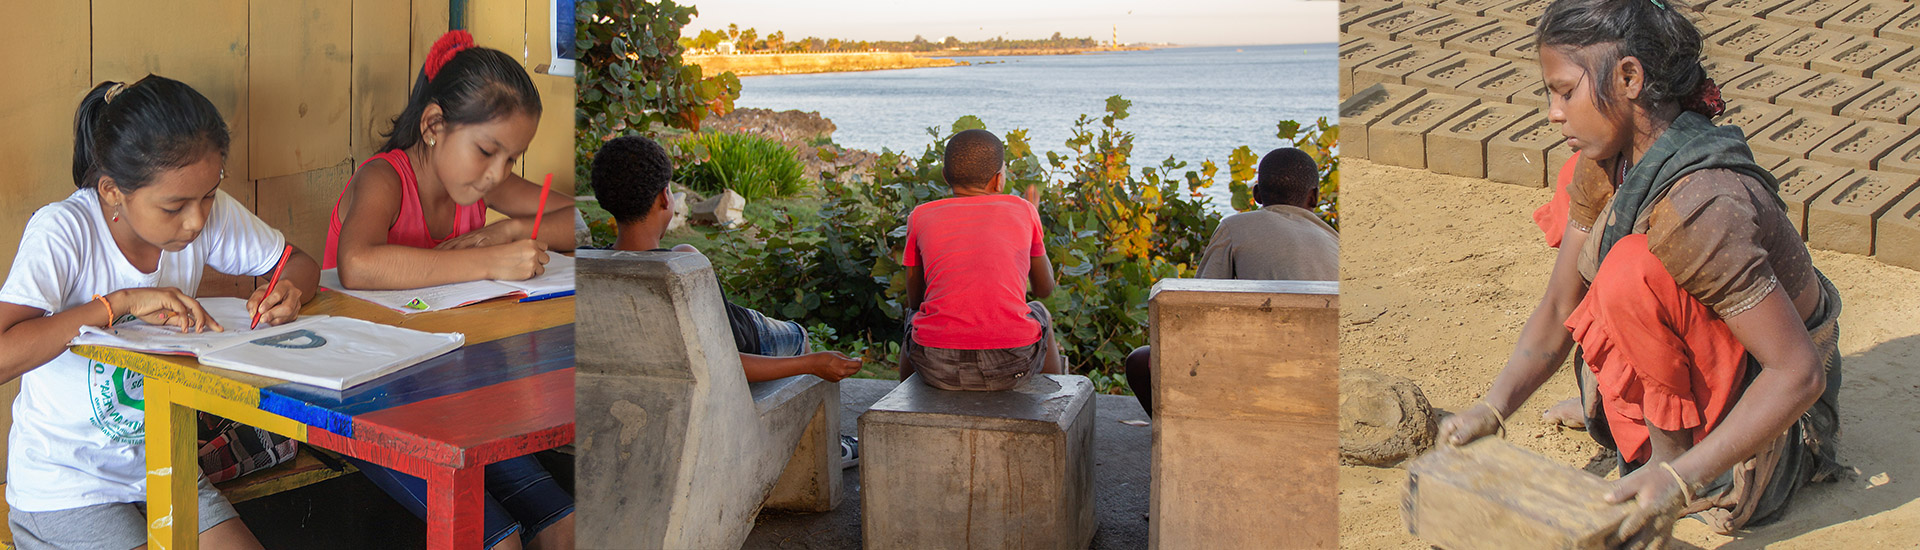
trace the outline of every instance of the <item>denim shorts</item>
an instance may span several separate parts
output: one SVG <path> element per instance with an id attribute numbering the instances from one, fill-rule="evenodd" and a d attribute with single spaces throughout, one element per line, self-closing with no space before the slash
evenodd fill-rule
<path id="1" fill-rule="evenodd" d="M 534 456 L 528 455 L 484 466 L 484 548 L 491 548 L 515 533 L 520 533 L 523 543 L 532 540 L 539 532 L 573 512 L 574 498 L 555 481 Z M 342 456 L 358 468 L 376 485 L 418 517 L 426 519 L 427 483 L 420 478 L 350 457 Z"/>
<path id="2" fill-rule="evenodd" d="M 108 503 L 63 510 L 39 512 L 26 512 L 16 509 L 9 510 L 7 517 L 15 548 L 23 550 L 60 549 L 101 550 L 127 550 L 147 543 L 146 508 L 143 503 Z M 199 531 L 203 532 L 224 522 L 238 518 L 237 512 L 229 502 L 204 476 L 198 482 Z"/>
<path id="3" fill-rule="evenodd" d="M 1044 367 L 1046 356 L 1052 353 L 1053 331 L 1050 312 L 1038 301 L 1028 302 L 1029 316 L 1039 322 L 1042 328 L 1040 339 L 1031 345 L 1007 349 L 963 350 L 929 347 L 916 342 L 912 320 L 916 312 L 907 311 L 905 326 L 906 335 L 900 354 L 902 366 L 911 366 L 925 383 L 938 389 L 965 391 L 999 391 L 1011 389 L 1027 377 L 1040 372 Z"/>
<path id="4" fill-rule="evenodd" d="M 807 330 L 796 322 L 770 318 L 756 311 L 748 310 L 753 311 L 758 329 L 760 348 L 758 355 L 773 357 L 791 357 L 806 353 L 808 349 Z"/>

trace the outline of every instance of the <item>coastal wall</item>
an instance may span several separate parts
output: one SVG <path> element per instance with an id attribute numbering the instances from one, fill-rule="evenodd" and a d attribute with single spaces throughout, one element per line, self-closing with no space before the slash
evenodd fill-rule
<path id="1" fill-rule="evenodd" d="M 968 64 L 950 59 L 919 57 L 909 53 L 891 52 L 838 52 L 834 53 L 777 53 L 726 55 L 686 55 L 684 62 L 701 66 L 708 75 L 731 71 L 738 76 L 840 72 L 951 66 Z"/>

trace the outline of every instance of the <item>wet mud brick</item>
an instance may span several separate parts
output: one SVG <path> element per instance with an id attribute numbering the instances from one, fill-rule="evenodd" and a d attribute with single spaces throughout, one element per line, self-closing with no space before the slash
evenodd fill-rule
<path id="1" fill-rule="evenodd" d="M 1764 65 L 1722 86 L 1722 94 L 1731 98 L 1743 98 L 1772 104 L 1775 98 L 1801 84 L 1817 78 L 1820 74 L 1804 69 Z"/>
<path id="2" fill-rule="evenodd" d="M 1538 66 L 1531 63 L 1510 63 L 1497 69 L 1488 72 L 1468 81 L 1459 88 L 1460 93 L 1497 102 L 1531 103 L 1531 97 L 1520 97 L 1536 89 L 1544 89 Z M 1532 106 L 1544 107 L 1544 103 Z"/>
<path id="3" fill-rule="evenodd" d="M 1533 37 L 1533 28 L 1510 22 L 1502 22 L 1489 26 L 1482 27 L 1445 41 L 1442 45 L 1445 49 L 1485 55 L 1492 55 L 1501 48 L 1521 40 L 1531 41 Z"/>
<path id="4" fill-rule="evenodd" d="M 1877 164 L 1878 170 L 1906 174 L 1920 175 L 1920 140 L 1910 140 L 1909 142 L 1896 146 L 1892 153 L 1882 157 Z"/>
<path id="5" fill-rule="evenodd" d="M 1808 208 L 1806 232 L 1809 245 L 1817 248 L 1855 254 L 1869 255 L 1875 252 L 1874 228 L 1876 221 L 1913 188 L 1920 185 L 1920 176 L 1878 171 L 1865 172 L 1857 171 L 1842 179 L 1812 201 Z"/>
<path id="6" fill-rule="evenodd" d="M 1340 104 L 1340 122 L 1342 126 L 1354 130 L 1347 134 L 1341 145 L 1342 155 L 1350 155 L 1356 158 L 1370 158 L 1367 128 L 1393 111 L 1425 94 L 1426 90 L 1395 84 L 1376 84 L 1351 95 Z"/>
<path id="7" fill-rule="evenodd" d="M 1793 25 L 1804 28 L 1825 27 L 1824 22 L 1851 6 L 1857 0 L 1796 0 L 1788 4 L 1765 14 L 1765 19 Z"/>
<path id="8" fill-rule="evenodd" d="M 1532 26 L 1553 0 L 1512 0 L 1489 10 L 1485 15 L 1519 22 Z"/>
<path id="9" fill-rule="evenodd" d="M 1796 229 L 1804 240 L 1806 236 L 1806 212 L 1809 203 L 1834 184 L 1853 173 L 1852 169 L 1801 159 L 1792 159 L 1770 170 L 1779 182 L 1779 195 L 1786 205 L 1788 216 Z"/>
<path id="10" fill-rule="evenodd" d="M 1811 152 L 1808 159 L 1860 170 L 1877 169 L 1877 161 L 1887 155 L 1898 146 L 1914 136 L 1920 129 L 1894 123 L 1867 121 L 1858 121 Z"/>
<path id="11" fill-rule="evenodd" d="M 1428 169 L 1435 172 L 1478 179 L 1486 177 L 1487 142 L 1515 124 L 1537 113 L 1534 108 L 1498 103 L 1481 103 L 1448 120 L 1425 135 Z"/>
<path id="12" fill-rule="evenodd" d="M 1885 81 L 1897 81 L 1909 83 L 1920 84 L 1920 48 L 1916 48 L 1902 55 L 1874 70 L 1869 74 L 1870 78 Z"/>
<path id="13" fill-rule="evenodd" d="M 1546 187 L 1551 173 L 1559 167 L 1549 163 L 1548 158 L 1555 147 L 1564 148 L 1564 139 L 1557 126 L 1549 122 L 1543 114 L 1537 113 L 1517 122 L 1488 141 L 1486 163 L 1487 179 L 1498 182 L 1533 187 Z"/>
<path id="14" fill-rule="evenodd" d="M 1798 29 L 1797 31 L 1769 45 L 1760 51 L 1753 57 L 1753 61 L 1776 65 L 1810 68 L 1813 60 L 1826 50 L 1850 41 L 1854 37 L 1834 31 L 1819 29 Z"/>
<path id="15" fill-rule="evenodd" d="M 1770 171 L 1778 169 L 1783 165 L 1793 160 L 1804 160 L 1802 159 L 1791 159 L 1781 155 L 1766 153 L 1758 153 L 1753 155 L 1756 163 L 1760 166 Z"/>
<path id="16" fill-rule="evenodd" d="M 1699 13 L 1691 18 L 1698 32 L 1703 39 L 1729 26 L 1750 19 L 1745 17 L 1737 17 L 1705 13 Z"/>
<path id="17" fill-rule="evenodd" d="M 1459 90 L 1469 81 L 1480 76 L 1508 66 L 1511 62 L 1490 56 L 1467 53 L 1461 53 L 1451 58 L 1420 69 L 1407 76 L 1405 84 L 1421 86 L 1435 92 L 1444 93 L 1453 93 Z"/>
<path id="18" fill-rule="evenodd" d="M 1461 54 L 1437 49 L 1409 48 L 1382 56 L 1353 70 L 1353 89 L 1363 89 L 1376 83 L 1399 84 L 1407 84 L 1406 78 L 1420 69 L 1437 64 Z"/>
<path id="19" fill-rule="evenodd" d="M 1400 107 L 1369 127 L 1369 159 L 1375 162 L 1411 168 L 1427 169 L 1425 135 L 1449 119 L 1474 106 L 1480 100 L 1456 95 L 1429 93 Z"/>
<path id="20" fill-rule="evenodd" d="M 1348 34 L 1358 37 L 1369 37 L 1385 40 L 1396 40 L 1398 34 L 1408 31 L 1447 15 L 1439 11 L 1420 7 L 1405 6 L 1380 13 L 1350 25 L 1347 29 Z"/>
<path id="21" fill-rule="evenodd" d="M 1859 37 L 1834 46 L 1820 52 L 1811 60 L 1809 68 L 1822 73 L 1839 73 L 1863 77 L 1914 48 L 1910 45 L 1889 39 Z"/>
<path id="22" fill-rule="evenodd" d="M 1715 124 L 1738 126 L 1750 140 L 1768 126 L 1792 112 L 1790 108 L 1752 101 L 1739 101 L 1730 104 L 1725 112 L 1715 120 Z"/>
<path id="23" fill-rule="evenodd" d="M 1764 17 L 1771 12 L 1791 4 L 1797 0 L 1720 0 L 1700 6 L 1703 12 L 1710 14 L 1744 18 L 1757 18 Z"/>
<path id="24" fill-rule="evenodd" d="M 1347 33 L 1350 26 L 1371 17 L 1400 7 L 1401 3 L 1395 2 L 1391 3 L 1376 1 L 1360 0 L 1354 1 L 1341 2 L 1338 14 L 1339 29 L 1343 33 Z"/>
<path id="25" fill-rule="evenodd" d="M 1829 18 L 1822 24 L 1822 28 L 1830 29 L 1860 37 L 1871 36 L 1879 36 L 1880 29 L 1907 11 L 1912 6 L 1908 3 L 1895 0 L 1866 0 L 1855 3 Z"/>
<path id="26" fill-rule="evenodd" d="M 1512 549 L 1520 548 L 1600 550 L 1630 512 L 1631 503 L 1607 504 L 1604 500 L 1609 484 L 1601 478 L 1518 447 L 1499 438 L 1487 437 L 1461 447 L 1443 446 L 1407 464 L 1408 480 L 1403 494 L 1402 515 L 1410 533 L 1435 546 L 1452 550 Z"/>
<path id="27" fill-rule="evenodd" d="M 1916 109 L 1920 109 L 1920 85 L 1889 81 L 1881 84 L 1842 108 L 1840 116 L 1853 119 L 1904 124 L 1912 122 L 1910 116 Z"/>
<path id="28" fill-rule="evenodd" d="M 1494 25 L 1498 20 L 1490 18 L 1459 14 L 1448 14 L 1442 17 L 1426 23 L 1411 30 L 1399 33 L 1397 41 L 1421 48 L 1441 48 L 1444 42 L 1483 27 Z"/>
<path id="29" fill-rule="evenodd" d="M 1775 104 L 1792 108 L 1797 112 L 1807 113 L 1838 114 L 1843 106 L 1869 93 L 1879 82 L 1875 80 L 1841 74 L 1823 74 L 1784 92 L 1773 100 Z"/>
<path id="30" fill-rule="evenodd" d="M 1920 192 L 1910 192 L 1907 197 L 1876 219 L 1876 258 L 1887 264 L 1920 270 Z"/>
<path id="31" fill-rule="evenodd" d="M 1355 69 L 1379 58 L 1409 48 L 1405 45 L 1361 36 L 1341 45 L 1339 65 L 1342 69 L 1339 75 L 1339 93 L 1341 97 L 1348 97 L 1354 89 L 1353 78 Z"/>
<path id="32" fill-rule="evenodd" d="M 1774 153 L 1795 158 L 1807 158 L 1811 151 L 1834 136 L 1839 134 L 1852 124 L 1850 120 L 1831 115 L 1797 112 L 1793 112 L 1770 125 L 1749 139 L 1749 146 L 1753 151 Z"/>
<path id="33" fill-rule="evenodd" d="M 1763 66 L 1759 63 L 1723 58 L 1707 58 L 1702 61 L 1702 66 L 1709 78 L 1713 79 L 1718 85 L 1724 87 L 1735 80 L 1748 74 Z"/>
<path id="34" fill-rule="evenodd" d="M 1436 10 L 1476 16 L 1486 15 L 1486 12 L 1505 3 L 1510 0 L 1443 0 L 1434 6 Z"/>
<path id="35" fill-rule="evenodd" d="M 1533 63 L 1537 63 L 1538 56 L 1537 51 L 1537 43 L 1530 38 L 1516 41 L 1495 51 L 1494 55 L 1500 58 Z"/>
<path id="36" fill-rule="evenodd" d="M 1893 19 L 1879 29 L 1877 36 L 1901 41 L 1913 45 L 1920 46 L 1920 9 L 1910 9 L 1893 18 Z"/>
<path id="37" fill-rule="evenodd" d="M 1755 56 L 1773 44 L 1795 33 L 1798 29 L 1792 26 L 1756 19 L 1749 19 L 1729 26 L 1712 35 L 1705 38 L 1705 53 L 1710 56 L 1724 56 L 1746 61 L 1756 61 Z"/>

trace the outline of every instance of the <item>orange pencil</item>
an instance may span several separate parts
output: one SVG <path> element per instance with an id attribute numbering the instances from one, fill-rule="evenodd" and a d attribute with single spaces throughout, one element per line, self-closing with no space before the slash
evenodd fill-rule
<path id="1" fill-rule="evenodd" d="M 535 226 L 532 230 L 530 238 L 533 240 L 538 240 L 538 236 L 547 200 L 551 187 L 553 176 L 550 172 L 545 177 L 536 215 L 535 221 Z"/>
<path id="2" fill-rule="evenodd" d="M 287 244 L 283 252 L 283 255 L 274 272 L 266 289 L 265 295 L 270 296 L 273 289 L 280 279 L 285 266 L 289 259 L 293 248 L 291 244 Z M 255 329 L 265 309 L 263 309 L 254 313 L 250 323 L 249 330 Z"/>

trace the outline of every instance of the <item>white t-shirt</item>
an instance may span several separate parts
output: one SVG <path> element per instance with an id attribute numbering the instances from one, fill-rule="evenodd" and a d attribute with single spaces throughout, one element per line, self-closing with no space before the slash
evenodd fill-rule
<path id="1" fill-rule="evenodd" d="M 68 351 L 22 375 L 20 393 L 12 405 L 13 422 L 9 436 L 6 499 L 12 509 L 30 512 L 54 511 L 107 503 L 145 501 L 144 392 L 140 373 L 97 363 Z M 94 189 L 81 189 L 62 201 L 42 207 L 28 220 L 12 268 L 0 290 L 0 301 L 42 309 L 51 314 L 87 304 L 96 295 L 129 288 L 175 287 L 192 296 L 199 285 L 204 267 L 235 275 L 260 276 L 276 266 L 285 242 L 281 233 L 265 224 L 226 193 L 218 190 L 208 221 L 200 236 L 180 252 L 163 252 L 154 273 L 142 273 L 125 258 L 110 233 Z"/>

